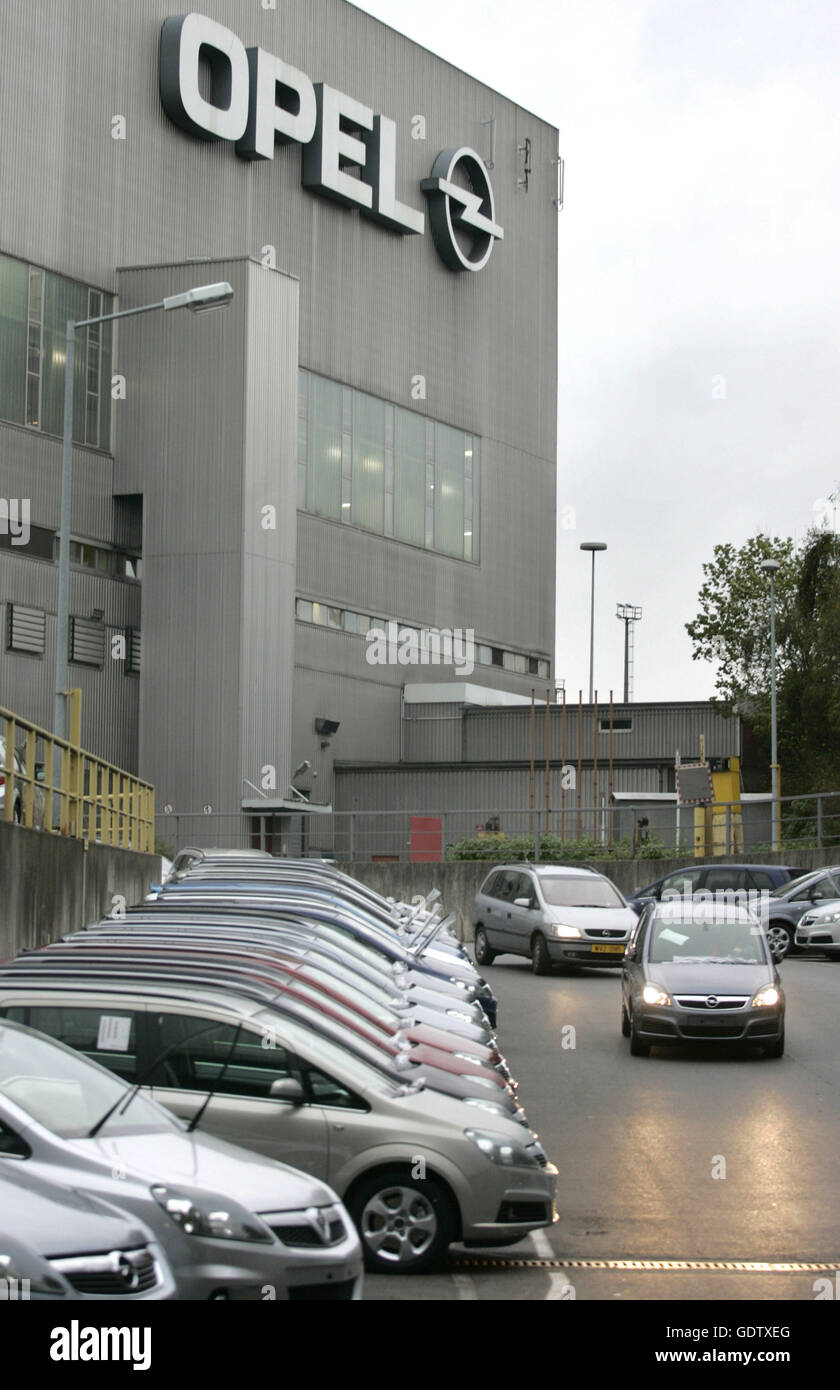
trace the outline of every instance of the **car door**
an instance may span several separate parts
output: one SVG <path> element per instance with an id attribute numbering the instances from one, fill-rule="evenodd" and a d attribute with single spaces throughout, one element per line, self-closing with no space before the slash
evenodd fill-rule
<path id="1" fill-rule="evenodd" d="M 147 1021 L 156 1034 L 157 1055 L 166 1054 L 155 1079 L 152 1093 L 157 1100 L 186 1121 L 192 1119 L 211 1090 L 212 1094 L 200 1121 L 200 1130 L 288 1164 L 326 1181 L 328 1166 L 328 1139 L 323 1109 L 318 1105 L 270 1095 L 274 1081 L 295 1080 L 303 1084 L 299 1059 L 283 1044 L 279 1031 L 233 1020 L 219 1011 L 182 1009 L 150 1010 Z"/>
<path id="2" fill-rule="evenodd" d="M 535 929 L 541 925 L 541 913 L 536 910 L 539 904 L 535 885 L 527 870 L 514 875 L 515 881 L 511 887 L 511 896 L 508 908 L 508 928 L 512 949 L 521 954 L 530 955 L 531 947 L 531 938 Z M 529 906 L 517 905 L 527 898 Z"/>
<path id="3" fill-rule="evenodd" d="M 643 973 L 641 961 L 644 939 L 654 907 L 654 903 L 649 903 L 643 910 L 631 933 L 622 963 L 622 994 L 624 1006 L 629 1017 L 632 1012 L 632 999 L 641 987 L 640 980 L 643 984 Z"/>
<path id="4" fill-rule="evenodd" d="M 489 944 L 498 950 L 502 950 L 504 938 L 501 889 L 507 874 L 502 870 L 498 870 L 488 878 L 482 893 L 479 917 L 484 927 Z"/>

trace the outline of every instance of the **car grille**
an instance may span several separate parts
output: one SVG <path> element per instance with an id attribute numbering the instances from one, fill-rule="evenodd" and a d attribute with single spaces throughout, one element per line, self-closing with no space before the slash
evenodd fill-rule
<path id="1" fill-rule="evenodd" d="M 308 1300 L 323 1301 L 352 1300 L 355 1280 L 348 1280 L 343 1282 L 300 1285 L 289 1288 L 289 1301 L 297 1301 Z"/>
<path id="2" fill-rule="evenodd" d="M 532 1222 L 537 1223 L 547 1220 L 545 1203 L 521 1201 L 523 1202 L 503 1202 L 500 1206 L 495 1221 L 500 1224 Z"/>
<path id="3" fill-rule="evenodd" d="M 320 1231 L 311 1225 L 272 1225 L 271 1230 L 286 1245 L 296 1247 L 320 1247 L 334 1245 L 340 1242 L 344 1236 L 344 1226 L 340 1219 L 333 1219 L 329 1223 L 325 1240 Z"/>
<path id="4" fill-rule="evenodd" d="M 627 934 L 624 929 L 590 928 L 585 931 L 586 936 L 590 938 L 603 939 L 613 939 L 624 940 Z"/>
<path id="5" fill-rule="evenodd" d="M 105 1298 L 137 1295 L 154 1289 L 161 1281 L 158 1266 L 151 1252 L 145 1248 L 102 1254 L 50 1259 L 52 1266 L 65 1277 L 74 1289 L 80 1294 Z"/>
<path id="6" fill-rule="evenodd" d="M 742 1036 L 741 1029 L 733 1022 L 723 1022 L 718 1025 L 699 1027 L 687 1025 L 681 1029 L 683 1037 L 695 1038 L 736 1039 Z"/>
<path id="7" fill-rule="evenodd" d="M 679 1007 L 690 1009 L 712 1010 L 717 1013 L 723 1010 L 731 1010 L 744 1008 L 748 1004 L 750 996 L 697 995 L 693 996 L 675 996 L 674 1001 Z M 710 998 L 716 999 L 717 1003 L 711 1006 L 708 1002 Z"/>

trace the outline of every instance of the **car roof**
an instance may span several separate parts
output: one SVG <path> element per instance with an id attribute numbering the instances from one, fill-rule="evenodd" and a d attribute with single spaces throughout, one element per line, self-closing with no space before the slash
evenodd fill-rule
<path id="1" fill-rule="evenodd" d="M 535 872 L 540 876 L 555 876 L 559 877 L 574 876 L 595 876 L 604 877 L 605 875 L 585 864 L 573 865 L 552 864 L 546 865 L 523 861 L 519 863 L 496 865 L 492 871 L 520 872 L 529 871 Z"/>

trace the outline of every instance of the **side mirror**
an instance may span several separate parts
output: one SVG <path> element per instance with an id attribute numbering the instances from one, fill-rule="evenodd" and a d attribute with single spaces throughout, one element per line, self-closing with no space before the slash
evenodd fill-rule
<path id="1" fill-rule="evenodd" d="M 304 1103 L 304 1093 L 300 1082 L 293 1078 L 284 1078 L 276 1080 L 271 1084 L 269 1092 L 270 1097 L 289 1101 L 297 1104 Z"/>
<path id="2" fill-rule="evenodd" d="M 35 778 L 36 782 L 44 783 L 45 779 L 45 767 L 44 763 L 36 762 L 35 765 Z"/>
<path id="3" fill-rule="evenodd" d="M 513 905 L 522 908 L 531 908 L 533 905 L 533 900 L 530 898 L 524 897 L 520 897 L 513 900 Z"/>

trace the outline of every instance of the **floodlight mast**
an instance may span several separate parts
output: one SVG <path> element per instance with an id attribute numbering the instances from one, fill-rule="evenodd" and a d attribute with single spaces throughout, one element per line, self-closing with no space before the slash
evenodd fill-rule
<path id="1" fill-rule="evenodd" d="M 633 642 L 634 633 L 633 625 L 642 618 L 642 608 L 627 604 L 617 604 L 616 614 L 617 618 L 625 623 L 624 674 L 624 703 L 629 704 L 632 698 Z"/>

